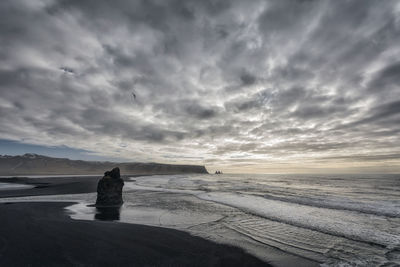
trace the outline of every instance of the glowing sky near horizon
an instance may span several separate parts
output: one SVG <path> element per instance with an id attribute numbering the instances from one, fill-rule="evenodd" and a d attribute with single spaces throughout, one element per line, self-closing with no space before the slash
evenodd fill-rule
<path id="1" fill-rule="evenodd" d="M 157 0 L 141 1 L 69 0 L 4 0 L 0 4 L 0 138 L 21 144 L 53 148 L 62 147 L 100 157 L 130 161 L 153 161 L 167 163 L 205 164 L 210 170 L 219 169 L 235 172 L 282 172 L 349 171 L 400 172 L 400 1 L 295 1 Z M 9 151 L 2 147 L 1 155 Z"/>

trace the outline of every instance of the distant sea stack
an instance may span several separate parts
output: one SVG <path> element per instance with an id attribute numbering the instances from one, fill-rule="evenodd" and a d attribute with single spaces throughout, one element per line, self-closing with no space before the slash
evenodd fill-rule
<path id="1" fill-rule="evenodd" d="M 152 163 L 130 163 L 128 162 L 122 163 L 94 161 L 72 160 L 65 158 L 55 158 L 34 154 L 23 154 L 25 155 L 16 156 L 0 155 L 0 175 L 4 176 L 19 175 L 92 175 L 98 175 L 113 168 L 118 165 L 121 171 L 125 175 L 170 174 L 199 173 L 208 174 L 205 166 L 197 165 L 179 165 Z"/>
<path id="2" fill-rule="evenodd" d="M 117 167 L 110 171 L 106 171 L 103 177 L 99 180 L 97 188 L 97 195 L 96 206 L 101 207 L 120 206 L 123 204 L 122 193 L 122 189 L 124 185 L 124 181 L 120 176 L 120 169 Z"/>

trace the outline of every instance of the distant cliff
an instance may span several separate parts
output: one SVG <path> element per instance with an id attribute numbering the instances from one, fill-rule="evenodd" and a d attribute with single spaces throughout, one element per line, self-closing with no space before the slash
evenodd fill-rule
<path id="1" fill-rule="evenodd" d="M 193 173 L 208 173 L 205 166 L 195 165 L 177 165 L 153 163 L 125 163 L 105 162 L 74 160 L 72 160 L 65 158 L 55 158 L 34 154 L 26 154 L 21 156 L 0 156 L 0 175 L 4 176 L 15 175 L 50 175 L 87 174 L 99 175 L 104 173 L 104 172 L 117 166 L 119 167 L 122 175 L 147 174 L 170 174 Z"/>

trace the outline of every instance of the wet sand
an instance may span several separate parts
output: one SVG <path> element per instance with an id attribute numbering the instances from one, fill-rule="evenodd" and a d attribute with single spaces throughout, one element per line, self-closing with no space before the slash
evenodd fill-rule
<path id="1" fill-rule="evenodd" d="M 3 217 L 0 221 L 0 266 L 268 266 L 267 264 L 235 247 L 220 245 L 176 230 L 154 227 L 121 223 L 100 221 L 86 221 L 72 220 L 63 212 L 63 208 L 72 203 L 35 202 L 37 203 L 14 203 L 0 204 L 0 213 Z"/>

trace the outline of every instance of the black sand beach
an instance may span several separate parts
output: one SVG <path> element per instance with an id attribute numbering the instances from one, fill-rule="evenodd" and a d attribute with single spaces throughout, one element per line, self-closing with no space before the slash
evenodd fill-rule
<path id="1" fill-rule="evenodd" d="M 30 189 L 8 190 L 0 190 L 0 197 L 10 197 L 33 196 L 45 195 L 68 194 L 88 193 L 92 192 L 96 192 L 97 183 L 101 176 L 82 176 L 60 177 L 29 178 L 23 177 L 0 178 L 0 182 L 8 183 L 12 183 L 25 184 L 34 186 L 35 187 Z"/>
<path id="2" fill-rule="evenodd" d="M 73 220 L 64 212 L 63 208 L 71 203 L 34 202 L 36 203 L 0 203 L 0 266 L 269 266 L 269 265 L 237 248 L 214 243 L 177 230 L 116 222 L 96 221 L 85 221 Z M 38 188 L 22 190 L 6 190 L 0 191 L 0 197 L 79 193 L 91 192 L 95 191 L 98 178 L 83 177 L 66 178 L 45 178 L 31 179 L 20 178 L 12 180 L 37 185 Z M 0 179 L 5 182 L 11 182 L 11 179 Z"/>

